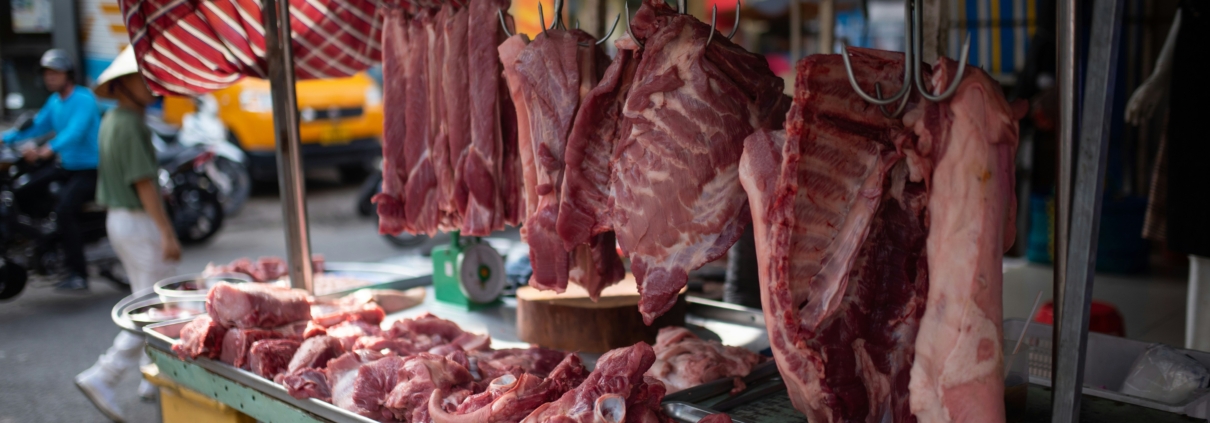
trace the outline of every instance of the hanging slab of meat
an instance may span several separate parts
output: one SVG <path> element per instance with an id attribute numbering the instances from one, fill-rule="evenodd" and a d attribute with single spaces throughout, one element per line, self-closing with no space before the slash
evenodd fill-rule
<path id="1" fill-rule="evenodd" d="M 750 373 L 753 367 L 764 360 L 760 355 L 740 347 L 725 346 L 717 341 L 707 341 L 698 337 L 684 327 L 664 327 L 658 334 L 656 343 L 653 347 L 657 359 L 646 374 L 663 382 L 669 394 L 675 392 L 722 378 L 734 378 L 736 385 L 734 391 L 744 390 L 742 378 Z"/>
<path id="2" fill-rule="evenodd" d="M 739 176 L 749 196 L 758 253 L 763 303 L 773 351 L 795 407 L 814 422 L 942 422 L 1003 422 L 1002 377 L 1000 371 L 999 296 L 1004 227 L 1012 200 L 1011 183 L 1017 126 L 1001 110 L 985 103 L 958 105 L 959 96 L 939 105 L 913 100 L 906 117 L 929 122 L 930 133 L 886 116 L 852 92 L 839 55 L 816 55 L 799 63 L 795 103 L 787 118 L 786 131 L 756 133 L 747 138 Z M 977 379 L 996 395 L 961 396 L 964 405 L 986 412 L 973 419 L 944 410 L 954 400 L 929 402 L 916 392 L 923 381 L 936 380 L 938 366 L 923 370 L 921 347 L 955 339 L 966 347 L 931 354 L 937 366 L 952 362 L 963 380 Z M 850 49 L 857 79 L 869 93 L 875 81 L 899 81 L 902 77 L 903 55 L 860 49 Z M 1003 125 L 982 127 L 988 134 L 968 134 L 959 144 L 980 146 L 947 151 L 947 137 L 933 134 L 954 124 L 941 111 L 951 107 L 978 108 L 977 113 Z M 956 250 L 937 257 L 931 243 L 948 215 L 951 225 L 961 222 L 967 238 L 946 240 L 953 248 L 976 251 L 995 246 L 986 261 L 955 261 Z M 995 298 L 993 314 L 971 292 L 976 279 L 966 279 L 966 291 L 959 291 L 955 281 L 942 286 L 940 274 L 958 272 L 960 268 L 983 269 L 982 295 Z M 976 309 L 982 318 L 927 323 L 922 319 L 934 305 L 932 295 L 949 299 L 941 308 L 963 314 Z M 937 178 L 935 162 L 948 155 L 955 172 L 977 172 L 967 179 L 984 188 L 957 190 L 962 184 Z M 969 203 L 961 217 L 947 213 L 952 207 Z M 973 324 L 991 326 L 973 333 L 964 333 Z M 972 226 L 970 216 L 989 216 Z M 1005 147 L 990 155 L 994 143 Z M 883 92 L 894 92 L 899 86 L 887 86 Z M 999 138 L 1011 134 L 1011 143 Z M 1007 163 L 998 156 L 1007 152 Z"/>
<path id="3" fill-rule="evenodd" d="M 1015 239 L 1014 163 L 1018 139 L 1018 126 L 998 84 L 982 71 L 968 66 L 956 94 L 949 101 L 909 113 L 904 119 L 920 138 L 920 147 L 931 143 L 931 148 L 920 148 L 921 170 L 931 161 L 932 170 L 927 247 L 930 287 L 916 343 L 916 360 L 911 372 L 911 408 L 921 422 L 992 422 L 1004 420 L 1002 353 L 1002 258 Z M 933 86 L 948 87 L 959 65 L 943 58 L 933 70 Z"/>
<path id="4" fill-rule="evenodd" d="M 210 317 L 225 327 L 255 328 L 260 327 L 275 327 L 294 322 L 311 320 L 310 307 L 307 292 L 272 285 L 253 283 L 232 284 L 221 282 L 212 287 L 208 294 L 206 308 Z"/>
<path id="5" fill-rule="evenodd" d="M 508 87 L 511 100 L 514 106 L 516 122 L 516 142 L 518 146 L 518 156 L 521 163 L 523 196 L 525 200 L 522 216 L 531 216 L 536 210 L 538 201 L 536 167 L 533 154 L 529 112 L 523 85 L 517 72 L 515 66 L 518 57 L 530 42 L 526 34 L 517 34 L 503 41 L 497 48 L 500 60 L 503 66 L 503 77 Z M 527 236 L 528 226 L 521 226 L 522 236 Z"/>
<path id="6" fill-rule="evenodd" d="M 429 161 L 433 168 L 436 181 L 434 204 L 427 205 L 431 209 L 436 209 L 439 220 L 437 229 L 448 231 L 460 228 L 461 222 L 453 200 L 455 183 L 450 158 L 449 128 L 447 122 L 444 69 L 446 58 L 445 26 L 455 12 L 454 5 L 445 2 L 439 9 L 432 20 L 425 25 L 427 44 L 427 75 L 430 118 L 430 127 L 434 135 L 429 140 Z"/>
<path id="7" fill-rule="evenodd" d="M 503 152 L 499 110 L 500 78 L 501 69 L 497 51 L 500 31 L 497 10 L 506 9 L 510 4 L 496 0 L 471 1 L 467 7 L 468 14 L 467 37 L 469 94 L 466 101 L 470 118 L 470 142 L 457 184 L 467 191 L 467 200 L 464 208 L 462 234 L 473 236 L 488 236 L 492 231 L 503 229 L 503 218 L 497 218 L 503 207 L 500 191 Z"/>
<path id="8" fill-rule="evenodd" d="M 659 403 L 664 396 L 664 388 L 661 382 L 643 377 L 655 359 L 654 351 L 648 344 L 640 342 L 634 346 L 612 350 L 600 357 L 593 372 L 576 388 L 566 393 L 557 400 L 540 406 L 522 422 L 527 423 L 554 422 L 577 422 L 581 423 L 600 422 L 660 421 Z"/>
<path id="9" fill-rule="evenodd" d="M 278 375 L 286 371 L 290 362 L 300 346 L 300 341 L 285 339 L 269 339 L 254 342 L 248 352 L 250 371 L 264 378 L 272 380 Z"/>
<path id="10" fill-rule="evenodd" d="M 222 344 L 227 329 L 215 322 L 207 315 L 202 315 L 185 325 L 181 330 L 179 340 L 172 348 L 183 361 L 187 357 L 192 360 L 202 356 L 213 359 L 220 357 Z"/>
<path id="11" fill-rule="evenodd" d="M 494 379 L 484 392 L 469 396 L 456 405 L 456 410 L 447 410 L 450 398 L 443 389 L 434 390 L 428 402 L 429 414 L 434 423 L 499 423 L 520 421 L 542 405 L 557 399 L 566 392 L 578 386 L 585 378 L 587 372 L 577 354 L 568 354 L 564 360 L 545 378 L 529 373 L 522 373 L 518 375 L 506 374 Z"/>
<path id="12" fill-rule="evenodd" d="M 450 176 L 451 194 L 443 208 L 450 210 L 450 225 L 461 229 L 468 199 L 468 188 L 461 182 L 464 178 L 462 174 L 471 140 L 470 129 L 469 90 L 468 20 L 469 10 L 464 7 L 453 12 L 448 20 L 442 24 L 445 54 L 443 64 L 441 81 L 448 143 L 448 157 L 450 169 L 448 175 L 439 171 L 439 177 Z"/>
<path id="13" fill-rule="evenodd" d="M 438 136 L 439 128 L 434 127 L 434 116 L 438 111 L 433 108 L 438 105 L 432 100 L 436 93 L 429 90 L 432 88 L 429 61 L 431 57 L 429 50 L 433 46 L 429 43 L 427 29 L 433 26 L 432 11 L 424 10 L 408 21 L 408 44 L 405 68 L 408 73 L 401 75 L 406 81 L 406 93 L 404 155 L 405 165 L 408 170 L 404 206 L 409 232 L 435 235 L 440 218 L 440 211 L 438 205 L 437 176 L 432 159 L 432 149 Z"/>
<path id="14" fill-rule="evenodd" d="M 383 73 L 388 76 L 383 79 L 384 90 L 383 155 L 383 174 L 382 191 L 372 199 L 376 203 L 379 217 L 379 232 L 383 234 L 399 234 L 408 228 L 404 206 L 405 202 L 405 190 L 409 171 L 405 157 L 404 150 L 407 133 L 406 116 L 410 99 L 407 86 L 409 71 L 407 64 L 408 54 L 408 23 L 402 10 L 395 8 L 386 8 L 383 21 Z"/>
<path id="15" fill-rule="evenodd" d="M 747 199 L 739 183 L 737 170 L 744 138 L 758 128 L 779 129 L 790 100 L 782 94 L 783 82 L 770 71 L 764 58 L 746 51 L 718 35 L 707 45 L 711 26 L 687 15 L 682 15 L 658 0 L 645 1 L 632 22 L 632 34 L 643 46 L 622 42 L 621 47 L 638 48 L 638 63 L 622 110 L 623 130 L 612 149 L 612 210 L 587 215 L 607 215 L 621 245 L 631 259 L 631 267 L 642 295 L 640 310 L 648 324 L 673 306 L 678 293 L 685 286 L 688 272 L 723 255 L 739 237 L 748 218 Z M 565 245 L 579 245 L 592 233 L 579 231 L 576 238 L 564 239 Z M 595 202 L 588 200 L 578 203 L 587 207 Z M 588 129 L 588 133 L 608 132 Z"/>

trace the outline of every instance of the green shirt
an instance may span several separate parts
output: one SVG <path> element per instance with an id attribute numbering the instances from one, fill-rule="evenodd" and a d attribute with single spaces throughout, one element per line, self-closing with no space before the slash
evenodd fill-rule
<path id="1" fill-rule="evenodd" d="M 140 180 L 150 178 L 154 181 L 158 174 L 158 168 L 150 132 L 140 113 L 119 107 L 107 112 L 100 123 L 99 141 L 98 185 L 96 195 L 97 201 L 106 207 L 139 210 L 143 209 L 135 188 L 134 183 Z"/>

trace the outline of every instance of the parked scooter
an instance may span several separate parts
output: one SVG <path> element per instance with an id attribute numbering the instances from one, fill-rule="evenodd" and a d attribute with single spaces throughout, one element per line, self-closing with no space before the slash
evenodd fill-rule
<path id="1" fill-rule="evenodd" d="M 48 192 L 25 196 L 19 202 L 17 191 L 28 183 L 31 175 L 41 169 L 55 165 L 52 161 L 28 162 L 23 160 L 21 151 L 26 148 L 33 148 L 45 144 L 51 137 L 41 137 L 0 146 L 0 300 L 14 297 L 24 289 L 31 271 L 58 280 L 67 274 L 63 251 L 58 241 L 56 219 L 54 212 L 59 184 L 53 183 L 47 188 Z M 80 214 L 80 227 L 85 245 L 85 257 L 89 266 L 95 269 L 98 275 L 128 290 L 128 282 L 116 256 L 106 239 L 105 227 L 106 211 L 94 203 L 87 203 Z M 18 119 L 16 127 L 23 128 L 32 124 L 32 113 Z"/>
<path id="2" fill-rule="evenodd" d="M 196 99 L 197 108 L 195 112 L 184 115 L 179 130 L 173 126 L 154 119 L 149 119 L 148 124 L 153 130 L 153 142 L 159 152 L 174 148 L 174 143 L 186 147 L 202 146 L 215 155 L 214 161 L 204 169 L 206 174 L 218 187 L 219 200 L 227 217 L 236 215 L 243 207 L 250 195 L 252 183 L 247 167 L 247 158 L 244 152 L 229 140 L 227 128 L 218 117 L 218 106 L 213 96 L 205 95 Z"/>
<path id="3" fill-rule="evenodd" d="M 358 214 L 364 217 L 373 217 L 376 223 L 378 218 L 377 209 L 372 200 L 374 196 L 382 191 L 383 172 L 379 163 L 378 169 L 368 177 L 359 190 L 357 205 Z M 385 240 L 392 245 L 399 248 L 403 248 L 414 247 L 422 244 L 429 239 L 426 235 L 414 235 L 405 232 L 395 235 L 386 234 L 382 235 Z"/>
<path id="4" fill-rule="evenodd" d="M 220 186 L 210 177 L 214 172 L 217 156 L 208 145 L 185 146 L 178 143 L 165 144 L 165 149 L 156 153 L 160 165 L 159 180 L 167 210 L 180 242 L 184 245 L 200 244 L 210 239 L 221 229 L 225 216 L 224 207 L 220 199 Z"/>

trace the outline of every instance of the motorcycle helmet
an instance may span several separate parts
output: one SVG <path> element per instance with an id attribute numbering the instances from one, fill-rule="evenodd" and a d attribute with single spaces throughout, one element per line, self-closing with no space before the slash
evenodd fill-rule
<path id="1" fill-rule="evenodd" d="M 71 72 L 75 71 L 73 62 L 66 52 L 60 49 L 52 49 L 45 52 L 40 59 L 40 66 L 44 69 L 50 69 L 62 72 Z"/>

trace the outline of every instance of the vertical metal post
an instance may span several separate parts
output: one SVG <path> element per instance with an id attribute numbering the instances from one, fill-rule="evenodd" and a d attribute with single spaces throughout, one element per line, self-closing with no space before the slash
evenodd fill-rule
<path id="1" fill-rule="evenodd" d="M 1060 106 L 1060 124 L 1057 149 L 1056 208 L 1054 217 L 1053 238 L 1055 245 L 1053 256 L 1054 267 L 1053 282 L 1053 308 L 1054 322 L 1060 321 L 1062 315 L 1063 295 L 1065 288 L 1070 217 L 1071 190 L 1074 137 L 1076 133 L 1075 116 L 1076 77 L 1077 43 L 1076 25 L 1077 17 L 1077 1 L 1072 0 L 1068 1 L 1061 0 L 1056 2 L 1058 20 L 1057 25 L 1057 72 Z M 1059 345 L 1060 334 L 1059 330 L 1052 330 L 1052 346 Z M 1058 348 L 1053 348 L 1051 363 L 1058 363 Z M 1052 390 L 1052 404 L 1057 392 Z"/>
<path id="2" fill-rule="evenodd" d="M 790 58 L 792 66 L 796 66 L 797 62 L 801 58 L 802 50 L 802 23 L 801 0 L 789 0 L 790 14 Z"/>
<path id="3" fill-rule="evenodd" d="M 1087 342 L 1089 311 L 1092 298 L 1103 182 L 1114 97 L 1114 91 L 1124 0 L 1096 0 L 1094 4 L 1084 96 L 1076 179 L 1072 200 L 1070 237 L 1068 244 L 1067 278 L 1064 286 L 1062 311 L 1056 331 L 1060 336 L 1054 347 L 1057 355 L 1053 375 L 1054 398 L 1052 420 L 1056 423 L 1079 422 L 1080 403 Z"/>
<path id="4" fill-rule="evenodd" d="M 264 0 L 262 13 L 265 24 L 266 42 L 273 110 L 279 182 L 283 206 L 290 281 L 293 288 L 305 289 L 310 293 L 314 293 L 309 230 L 306 212 L 304 179 L 302 172 L 294 64 L 292 50 L 289 0 Z"/>
<path id="5" fill-rule="evenodd" d="M 835 8 L 835 0 L 819 0 L 818 16 L 820 32 L 819 37 L 819 54 L 832 54 L 834 44 L 836 15 Z"/>

